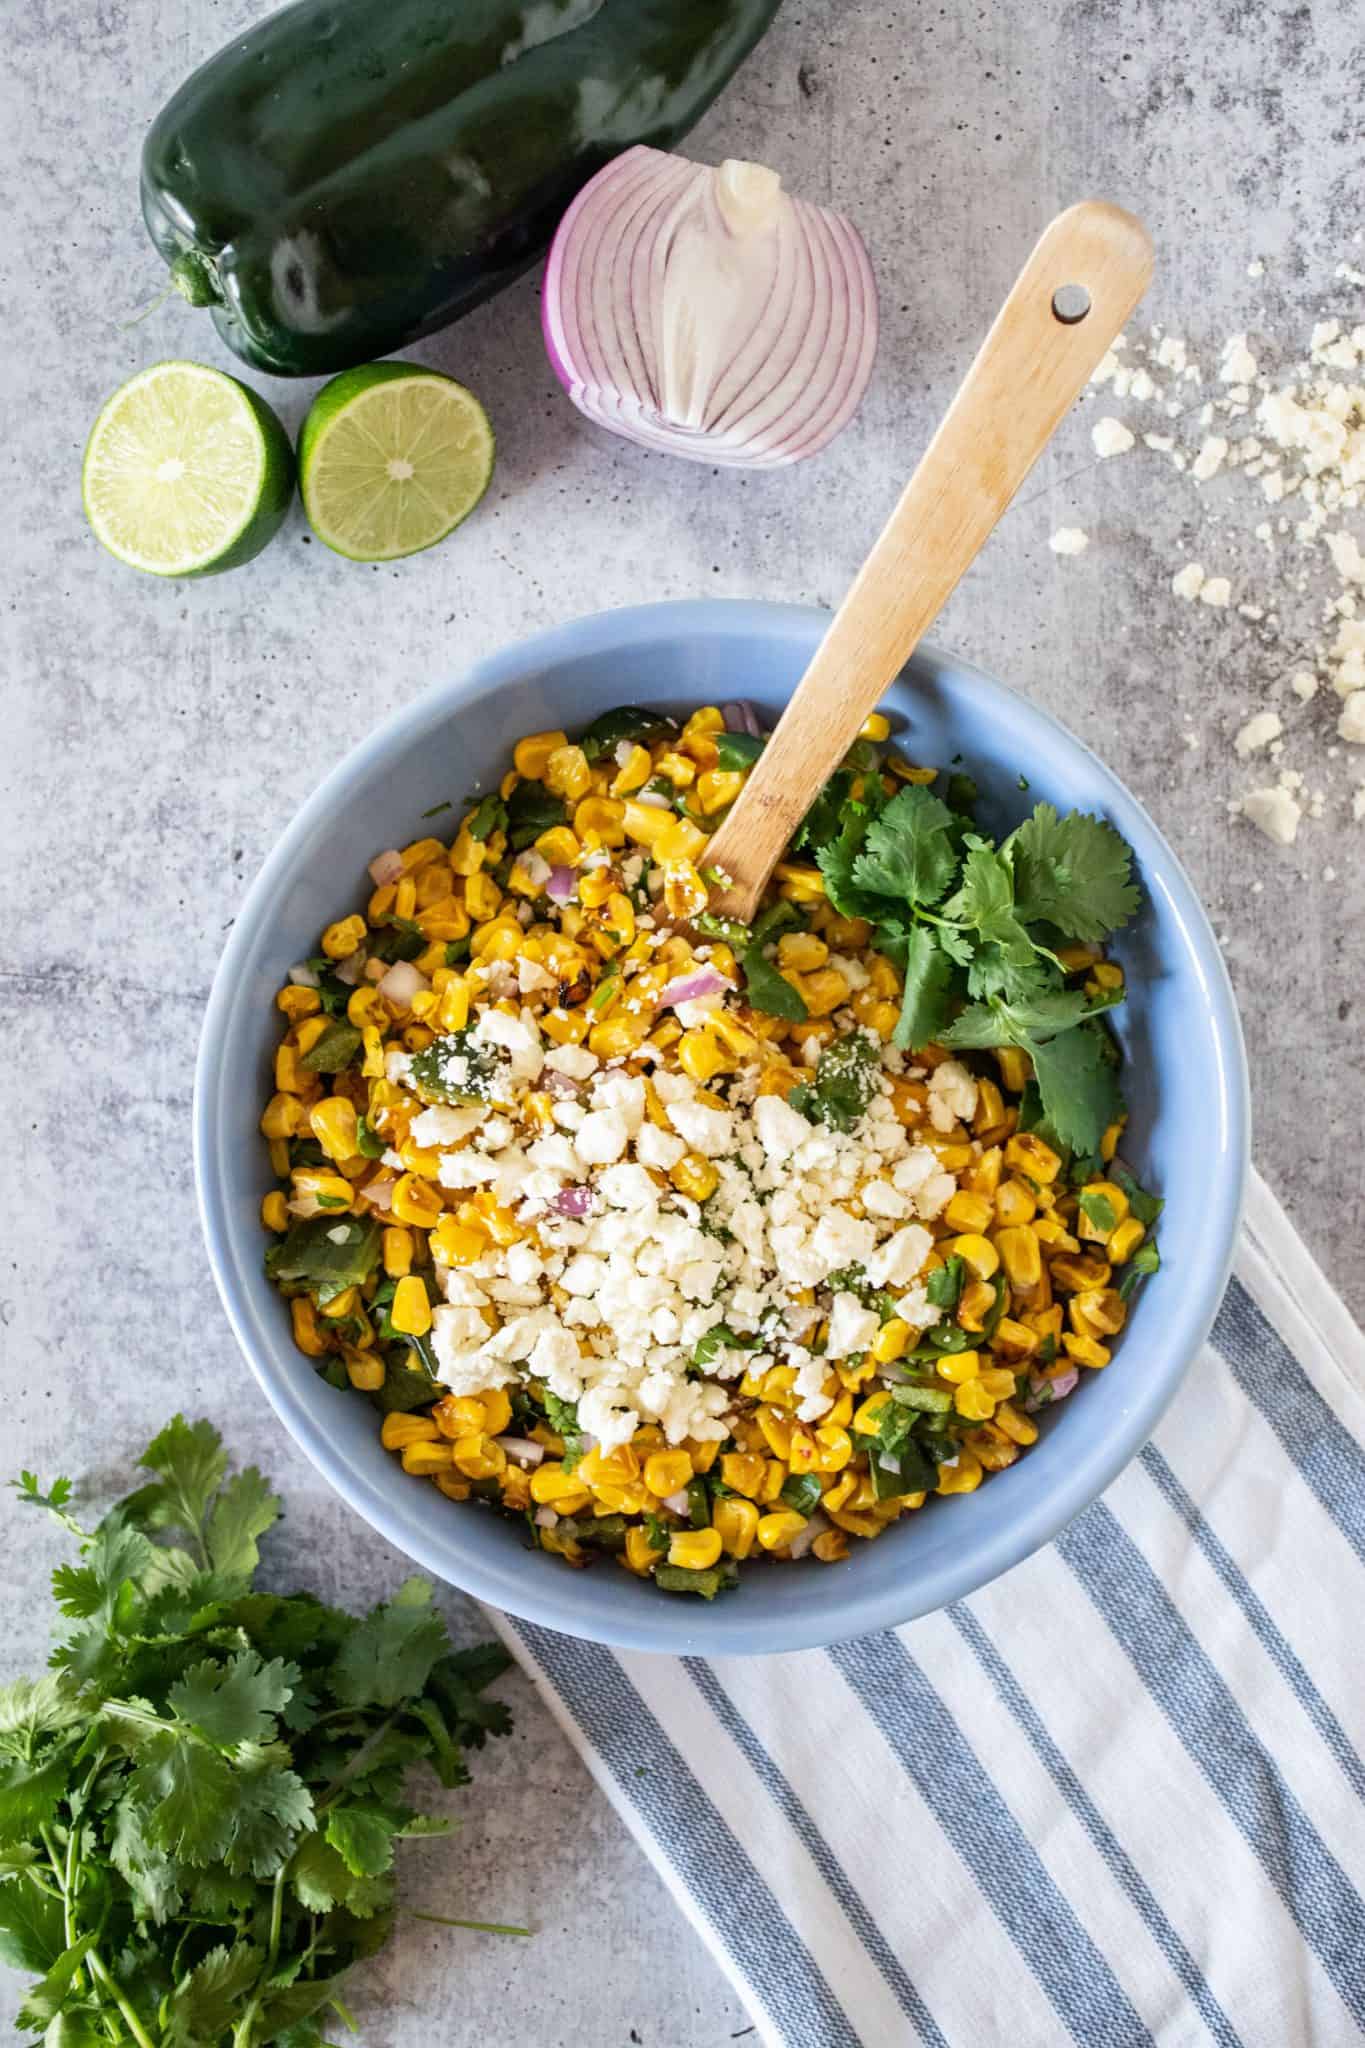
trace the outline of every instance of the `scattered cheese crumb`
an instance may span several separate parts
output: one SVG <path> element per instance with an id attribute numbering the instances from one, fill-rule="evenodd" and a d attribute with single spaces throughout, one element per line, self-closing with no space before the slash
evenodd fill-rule
<path id="1" fill-rule="evenodd" d="M 1271 709 L 1256 714 L 1246 721 L 1237 734 L 1234 742 L 1235 750 L 1239 756 L 1246 758 L 1280 738 L 1283 728 L 1279 714 Z"/>
<path id="2" fill-rule="evenodd" d="M 1203 581 L 1198 593 L 1201 602 L 1214 608 L 1226 608 L 1231 600 L 1231 584 L 1227 576 L 1210 577 Z"/>
<path id="3" fill-rule="evenodd" d="M 1352 744 L 1365 745 L 1365 688 L 1354 692 L 1345 699 L 1337 727 L 1339 737 Z"/>
<path id="4" fill-rule="evenodd" d="M 1096 455 L 1103 459 L 1127 453 L 1135 445 L 1135 438 L 1131 431 L 1114 417 L 1106 416 L 1096 423 L 1090 433 Z"/>
<path id="5" fill-rule="evenodd" d="M 1222 466 L 1228 452 L 1229 444 L 1225 438 L 1214 434 L 1205 438 L 1191 468 L 1191 473 L 1196 481 L 1203 482 L 1213 477 Z"/>
<path id="6" fill-rule="evenodd" d="M 1246 275 L 1251 279 L 1255 280 L 1261 278 L 1265 273 L 1265 264 L 1262 259 L 1254 258 L 1247 265 Z"/>
<path id="7" fill-rule="evenodd" d="M 1063 527 L 1056 530 L 1050 537 L 1049 546 L 1053 553 L 1062 556 L 1075 556 L 1081 554 L 1089 544 L 1089 536 L 1079 528 Z"/>
<path id="8" fill-rule="evenodd" d="M 1205 582 L 1205 571 L 1200 563 L 1190 562 L 1172 578 L 1172 589 L 1175 595 L 1190 603 L 1198 597 Z"/>
<path id="9" fill-rule="evenodd" d="M 1301 807 L 1291 793 L 1282 787 L 1273 786 L 1249 792 L 1241 801 L 1240 812 L 1268 838 L 1281 847 L 1294 844 L 1302 814 Z"/>
<path id="10" fill-rule="evenodd" d="M 1307 671 L 1299 671 L 1291 677 L 1290 688 L 1301 701 L 1308 702 L 1316 695 L 1319 686 L 1317 678 Z"/>

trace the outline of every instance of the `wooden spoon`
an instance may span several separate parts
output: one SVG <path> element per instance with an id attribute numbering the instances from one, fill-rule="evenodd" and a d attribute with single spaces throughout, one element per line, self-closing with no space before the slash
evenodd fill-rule
<path id="1" fill-rule="evenodd" d="M 1151 277 L 1154 250 L 1140 222 L 1113 204 L 1091 201 L 1074 206 L 1052 221 L 1027 261 L 936 434 L 840 608 L 729 815 L 707 846 L 706 860 L 728 878 L 728 887 L 712 891 L 710 909 L 749 923 L 775 865 L 801 819 L 997 524 L 1032 466 L 1141 296 Z"/>

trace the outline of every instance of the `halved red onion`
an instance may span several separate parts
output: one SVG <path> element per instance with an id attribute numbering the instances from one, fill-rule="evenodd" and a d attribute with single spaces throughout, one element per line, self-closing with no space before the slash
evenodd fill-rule
<path id="1" fill-rule="evenodd" d="M 430 989 L 430 983 L 411 961 L 398 961 L 390 965 L 377 985 L 379 993 L 399 1008 L 410 1008 L 414 996 Z"/>
<path id="2" fill-rule="evenodd" d="M 586 1217 L 592 1210 L 594 1198 L 591 1187 L 574 1185 L 564 1188 L 555 1196 L 553 1205 L 560 1215 L 572 1218 Z"/>
<path id="3" fill-rule="evenodd" d="M 771 467 L 813 455 L 847 424 L 866 390 L 877 344 L 876 292 L 867 252 L 857 231 L 840 215 L 785 194 L 776 172 L 733 159 L 714 169 L 640 145 L 623 153 L 586 185 L 564 215 L 549 255 L 542 302 L 545 343 L 557 376 L 585 416 L 637 443 L 715 465 Z"/>
<path id="4" fill-rule="evenodd" d="M 510 1436 L 500 1436 L 494 1439 L 510 1460 L 524 1467 L 531 1468 L 541 1463 L 545 1455 L 544 1446 L 532 1440 Z"/>
<path id="5" fill-rule="evenodd" d="M 377 888 L 399 880 L 403 873 L 403 862 L 401 853 L 395 849 L 390 849 L 381 853 L 370 862 L 368 870 L 372 880 Z"/>
<path id="6" fill-rule="evenodd" d="M 320 983 L 318 974 L 304 963 L 298 963 L 289 968 L 287 978 L 290 984 L 303 987 L 318 988 Z"/>
<path id="7" fill-rule="evenodd" d="M 566 904 L 572 901 L 576 892 L 577 878 L 574 870 L 566 866 L 558 865 L 551 868 L 545 885 L 547 893 L 552 900 L 560 904 Z"/>
<path id="8" fill-rule="evenodd" d="M 666 984 L 658 999 L 660 1007 L 668 1007 L 687 1002 L 700 1000 L 711 995 L 724 993 L 731 984 L 717 971 L 709 968 L 701 968 L 679 977 Z"/>

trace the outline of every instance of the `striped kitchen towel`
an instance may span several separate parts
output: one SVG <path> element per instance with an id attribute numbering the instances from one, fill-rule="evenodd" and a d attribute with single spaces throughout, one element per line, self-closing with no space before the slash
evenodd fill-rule
<path id="1" fill-rule="evenodd" d="M 1156 1436 L 1117 1483 L 1048 1548 L 978 1594 L 927 1620 L 821 1652 L 713 1662 L 618 1654 L 519 1622 L 500 1624 L 589 1766 L 750 2008 L 759 2038 L 775 2048 L 1054 2048 L 1195 2048 L 1336 2048 L 1365 2034 L 1365 1343 L 1264 1184 L 1254 1179 L 1236 1270 L 1211 1339 Z"/>

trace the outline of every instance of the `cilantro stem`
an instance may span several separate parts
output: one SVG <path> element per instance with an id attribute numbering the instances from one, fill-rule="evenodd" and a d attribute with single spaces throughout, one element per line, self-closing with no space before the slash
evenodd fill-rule
<path id="1" fill-rule="evenodd" d="M 109 1973 L 96 1948 L 92 1947 L 85 1956 L 98 1985 L 113 1998 L 139 2048 L 156 2048 L 156 2045 L 145 2031 L 137 2014 Z"/>
<path id="2" fill-rule="evenodd" d="M 347 1784 L 366 1769 L 370 1755 L 381 1743 L 405 1709 L 406 1701 L 394 1708 L 314 1802 L 317 1813 L 324 1812 Z"/>
<path id="3" fill-rule="evenodd" d="M 433 1924 L 496 1934 L 530 1937 L 532 1930 L 526 1927 L 509 1924 L 480 1922 L 475 1920 L 437 1915 L 408 1908 L 407 1916 Z"/>

